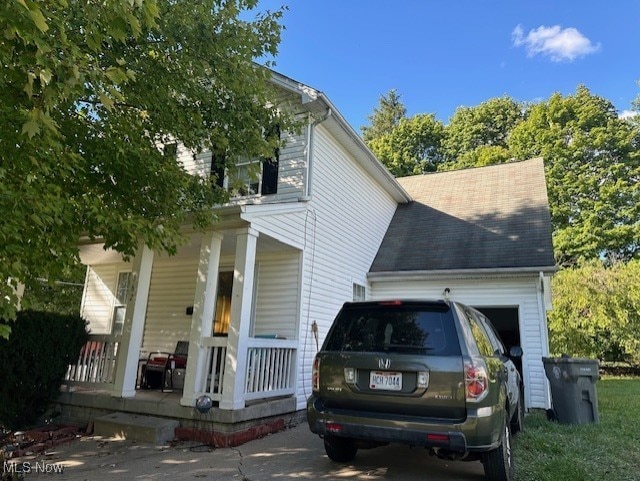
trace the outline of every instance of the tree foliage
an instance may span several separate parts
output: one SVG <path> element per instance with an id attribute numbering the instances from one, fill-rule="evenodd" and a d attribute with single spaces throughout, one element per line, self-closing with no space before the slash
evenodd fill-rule
<path id="1" fill-rule="evenodd" d="M 86 273 L 86 266 L 80 265 L 69 269 L 69 276 L 61 279 L 39 279 L 39 282 L 31 284 L 24 292 L 21 302 L 21 309 L 73 315 L 77 314 L 80 310 Z"/>
<path id="2" fill-rule="evenodd" d="M 24 429 L 35 424 L 38 419 L 60 395 L 60 387 L 70 363 L 75 362 L 88 337 L 85 320 L 77 315 L 63 314 L 26 310 L 18 313 L 18 318 L 14 325 L 11 339 L 0 338 L 0 363 L 3 369 L 2 383 L 0 383 L 0 426 L 11 429 Z M 0 319 L 0 324 L 6 325 L 6 321 Z"/>
<path id="3" fill-rule="evenodd" d="M 388 133 L 369 141 L 369 146 L 376 155 L 394 175 L 399 177 L 435 171 L 442 160 L 441 153 L 441 145 L 444 135 L 444 126 L 440 121 L 436 120 L 434 114 L 421 114 L 408 118 L 401 119 L 396 127 Z"/>
<path id="4" fill-rule="evenodd" d="M 0 280 L 0 302 L 0 315 L 9 319 L 15 315 L 17 281 L 33 286 L 39 277 L 58 279 L 77 261 L 79 237 L 103 238 L 106 246 L 131 256 L 142 240 L 152 248 L 174 252 L 182 237 L 180 227 L 189 223 L 201 228 L 213 221 L 211 206 L 223 200 L 225 193 L 212 187 L 209 180 L 188 175 L 174 157 L 163 155 L 160 145 L 177 139 L 194 152 L 211 147 L 223 152 L 230 163 L 238 155 L 261 157 L 272 153 L 275 141 L 262 134 L 274 122 L 286 127 L 289 120 L 278 108 L 268 82 L 269 72 L 252 62 L 263 55 L 275 55 L 279 40 L 281 11 L 259 14 L 251 21 L 240 20 L 241 13 L 256 6 L 257 0 L 133 0 L 127 1 L 17 0 L 0 3 L 0 66 L 0 211 L 4 213 L 0 229 Z"/>
<path id="5" fill-rule="evenodd" d="M 463 155 L 474 155 L 478 158 L 483 158 L 486 163 L 488 152 L 504 152 L 508 147 L 507 141 L 512 130 L 524 117 L 524 109 L 522 105 L 509 97 L 505 96 L 491 99 L 473 107 L 462 106 L 457 109 L 447 125 L 445 139 L 443 143 L 443 147 L 448 162 L 456 163 Z M 502 149 L 486 151 L 487 146 Z M 484 154 L 476 153 L 477 149 L 486 149 Z M 497 153 L 496 159 L 502 159 L 503 155 Z"/>
<path id="6" fill-rule="evenodd" d="M 640 365 L 640 294 L 640 260 L 633 260 L 627 263 L 616 263 L 608 267 L 600 261 L 594 260 L 582 266 L 564 269 L 557 273 L 553 279 L 554 307 L 549 314 L 550 349 L 555 356 L 564 353 L 577 356 L 592 357 L 608 361 L 625 361 L 636 365 Z"/>
<path id="7" fill-rule="evenodd" d="M 375 107 L 373 113 L 367 117 L 371 124 L 370 126 L 365 126 L 361 127 L 364 141 L 368 144 L 373 140 L 389 134 L 399 125 L 400 121 L 406 117 L 406 109 L 397 90 L 391 89 L 386 95 L 382 95 L 379 99 L 379 106 Z"/>
<path id="8" fill-rule="evenodd" d="M 586 87 L 580 86 L 574 95 L 565 96 L 554 94 L 549 100 L 533 105 L 528 112 L 526 120 L 514 128 L 509 139 L 510 150 L 514 157 L 523 159 L 542 155 L 545 162 L 556 259 L 561 264 L 573 264 L 579 259 L 589 259 L 604 255 L 613 260 L 626 260 L 636 257 L 640 250 L 640 130 L 631 123 L 618 117 L 615 107 L 606 99 L 593 95 Z"/>
<path id="9" fill-rule="evenodd" d="M 435 166 L 439 171 L 483 166 L 541 156 L 545 163 L 556 260 L 562 265 L 572 265 L 580 260 L 604 256 L 613 261 L 637 258 L 640 250 L 640 121 L 619 118 L 611 102 L 592 94 L 586 87 L 580 86 L 573 95 L 554 94 L 547 100 L 525 106 L 508 97 L 491 99 L 475 107 L 459 107 L 447 125 L 442 127 L 434 117 L 423 114 L 401 120 L 387 132 L 368 140 L 368 144 L 386 166 L 398 177 L 432 170 Z M 383 111 L 382 103 L 376 112 Z"/>

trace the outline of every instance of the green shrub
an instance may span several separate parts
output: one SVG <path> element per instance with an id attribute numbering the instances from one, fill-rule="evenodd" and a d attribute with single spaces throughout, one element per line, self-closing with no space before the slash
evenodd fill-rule
<path id="1" fill-rule="evenodd" d="M 76 360 L 82 347 L 87 340 L 86 321 L 77 315 L 62 314 L 34 311 L 20 311 L 11 326 L 12 330 L 9 339 L 0 338 L 0 368 L 3 372 L 0 384 L 0 425 L 10 429 L 22 429 L 34 424 L 56 398 L 70 362 Z M 7 324 L 3 319 L 0 323 Z"/>
<path id="2" fill-rule="evenodd" d="M 598 358 L 602 361 L 617 362 L 625 362 L 636 366 L 640 365 L 640 296 L 640 259 L 606 266 L 598 259 L 572 268 L 564 269 L 557 273 L 553 280 L 553 310 L 549 312 L 550 350 L 555 355 L 566 353 L 573 356 Z"/>

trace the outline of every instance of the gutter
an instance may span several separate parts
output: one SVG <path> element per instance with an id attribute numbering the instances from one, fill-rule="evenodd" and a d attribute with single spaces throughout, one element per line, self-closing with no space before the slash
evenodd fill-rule
<path id="1" fill-rule="evenodd" d="M 510 278 L 538 276 L 542 273 L 554 274 L 558 269 L 556 266 L 539 266 L 535 267 L 528 267 L 484 269 L 460 269 L 438 270 L 398 271 L 374 272 L 369 272 L 367 275 L 368 280 L 373 281 L 430 280 L 448 278 L 463 278 L 468 279 L 473 278 L 477 279 L 482 278 Z"/>
<path id="2" fill-rule="evenodd" d="M 300 200 L 307 201 L 311 200 L 312 194 L 312 166 L 314 143 L 314 137 L 315 127 L 329 119 L 332 115 L 333 111 L 329 105 L 324 115 L 313 122 L 309 122 L 307 128 L 308 129 L 307 136 L 306 162 L 305 192 L 305 196 Z"/>

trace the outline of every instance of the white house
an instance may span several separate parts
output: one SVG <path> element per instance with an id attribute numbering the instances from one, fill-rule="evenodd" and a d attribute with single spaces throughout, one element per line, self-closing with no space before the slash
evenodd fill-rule
<path id="1" fill-rule="evenodd" d="M 68 373 L 68 390 L 59 400 L 68 416 L 86 420 L 105 412 L 121 411 L 171 417 L 188 427 L 202 421 L 194 409 L 196 399 L 206 394 L 215 404 L 207 419 L 220 432 L 231 433 L 302 410 L 310 391 L 311 362 L 337 311 L 345 301 L 391 297 L 442 297 L 445 287 L 451 297 L 481 308 L 496 310 L 504 331 L 519 334 L 526 355 L 523 360 L 527 407 L 548 407 L 549 399 L 540 360 L 548 352 L 545 314 L 549 274 L 554 270 L 542 161 L 535 160 L 460 173 L 449 173 L 395 180 L 376 158 L 323 93 L 274 72 L 273 82 L 295 100 L 306 127 L 299 134 L 281 133 L 286 143 L 275 162 L 257 180 L 247 178 L 244 193 L 216 210 L 220 220 L 204 235 L 185 228 L 191 241 L 172 258 L 141 247 L 131 263 L 125 263 L 116 252 L 105 251 L 99 242 L 81 245 L 81 259 L 88 266 L 81 313 L 90 323 L 92 338 Z M 539 252 L 541 256 L 511 262 L 504 251 L 485 251 L 485 263 L 458 263 L 431 244 L 443 215 L 459 219 L 448 236 L 460 235 L 466 239 L 456 252 L 462 257 L 475 252 L 465 250 L 486 232 L 508 244 Z M 140 390 L 141 368 L 151 352 L 173 352 L 178 341 L 188 341 L 188 358 L 180 388 L 151 399 L 149 391 Z M 483 199 L 477 199 L 471 218 L 462 215 L 444 192 L 441 205 L 424 195 L 438 190 L 436 179 L 452 179 L 463 192 L 479 172 L 491 172 L 490 178 L 509 178 L 499 185 L 486 185 Z M 499 226 L 511 226 L 511 216 L 531 207 L 528 196 L 509 198 L 512 206 L 502 211 L 498 201 L 506 196 L 491 189 L 509 187 L 515 175 L 517 184 L 536 201 L 536 222 L 524 223 L 517 240 Z M 193 175 L 208 173 L 214 166 L 210 155 L 178 151 L 179 158 Z M 414 222 L 422 214 L 443 208 L 439 215 Z M 496 227 L 487 219 L 476 220 L 473 215 L 495 216 Z M 535 238 L 526 237 L 531 226 L 539 227 Z M 413 212 L 410 226 L 403 212 Z M 440 264 L 429 263 L 431 257 L 441 260 Z"/>

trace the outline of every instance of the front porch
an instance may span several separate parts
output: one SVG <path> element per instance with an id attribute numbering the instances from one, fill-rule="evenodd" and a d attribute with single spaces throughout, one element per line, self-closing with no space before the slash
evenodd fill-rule
<path id="1" fill-rule="evenodd" d="M 273 398 L 248 402 L 245 408 L 237 410 L 223 410 L 215 407 L 207 413 L 201 414 L 194 408 L 180 405 L 181 392 L 161 392 L 156 390 L 140 391 L 134 398 L 116 398 L 107 390 L 76 387 L 71 391 L 64 390 L 59 397 L 57 408 L 66 422 L 77 424 L 91 424 L 95 419 L 114 412 L 178 420 L 179 426 L 175 431 L 175 439 L 199 441 L 218 447 L 236 446 L 246 441 L 302 422 L 303 418 L 300 412 L 296 412 L 295 399 L 291 396 L 283 398 Z"/>
<path id="2" fill-rule="evenodd" d="M 175 418 L 186 424 L 201 420 L 202 415 L 194 408 L 197 399 L 205 395 L 211 399 L 213 407 L 207 421 L 219 425 L 243 423 L 296 411 L 298 332 L 300 309 L 300 277 L 301 249 L 264 235 L 247 224 L 191 236 L 191 242 L 172 257 L 159 256 L 143 245 L 131 263 L 125 264 L 115 253 L 103 250 L 96 244 L 85 246 L 83 260 L 89 265 L 82 312 L 90 321 L 90 338 L 74 364 L 70 365 L 65 381 L 67 388 L 60 400 L 69 412 L 89 414 L 93 411 L 119 411 Z M 187 367 L 179 373 L 184 382 L 170 393 L 140 389 L 141 371 L 151 352 L 172 353 L 177 341 L 188 341 Z M 175 366 L 167 366 L 169 379 Z"/>
<path id="3" fill-rule="evenodd" d="M 200 340 L 204 353 L 205 363 L 203 373 L 204 379 L 198 390 L 192 393 L 194 403 L 185 402 L 184 387 L 151 390 L 141 389 L 140 382 L 142 378 L 141 368 L 148 356 L 139 357 L 136 378 L 136 390 L 134 396 L 116 396 L 114 392 L 118 357 L 121 341 L 110 335 L 90 335 L 90 339 L 84 347 L 76 363 L 69 366 L 65 381 L 69 393 L 77 392 L 83 395 L 109 395 L 116 398 L 171 399 L 178 398 L 184 407 L 192 408 L 197 398 L 204 395 L 209 396 L 217 408 L 224 397 L 224 377 L 228 375 L 226 367 L 229 362 L 227 356 L 228 336 L 205 337 Z M 258 338 L 249 338 L 246 342 L 246 369 L 243 376 L 241 400 L 244 406 L 253 401 L 294 395 L 295 390 L 295 358 L 297 350 L 297 341 L 289 340 Z M 185 372 L 189 372 L 189 363 Z"/>

